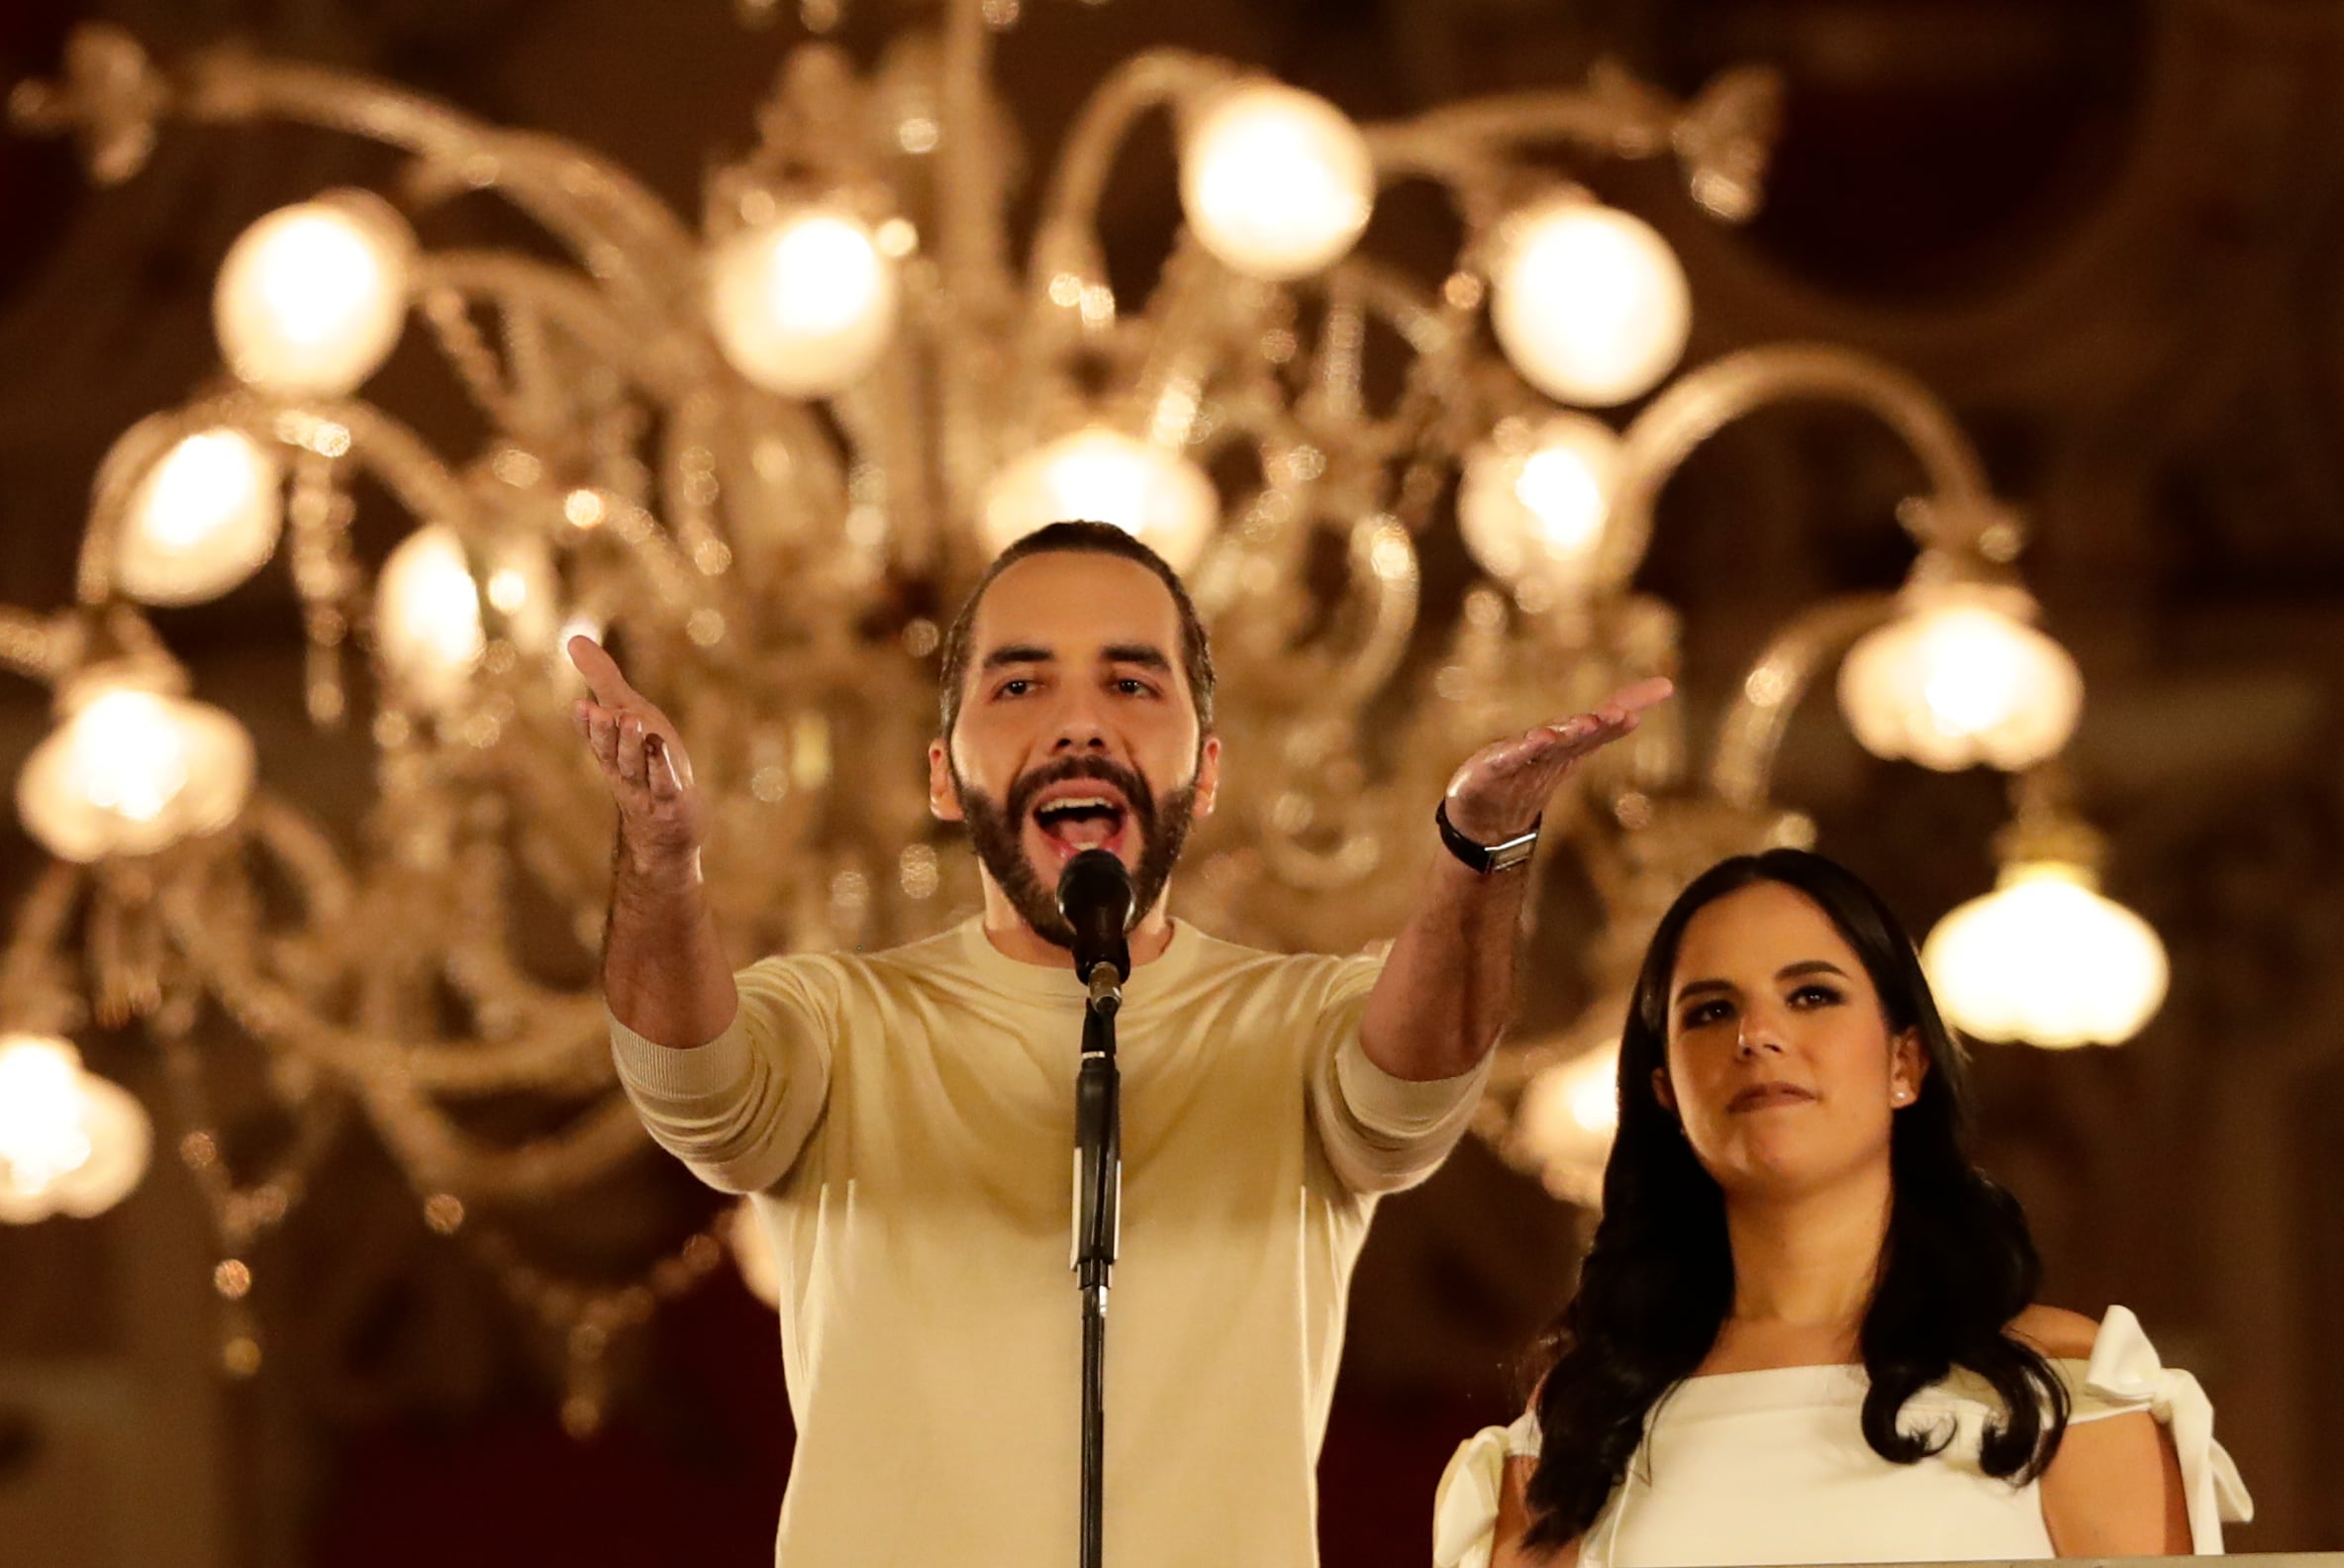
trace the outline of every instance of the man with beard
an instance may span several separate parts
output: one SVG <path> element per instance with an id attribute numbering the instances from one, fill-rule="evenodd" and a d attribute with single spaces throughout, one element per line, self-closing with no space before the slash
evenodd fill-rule
<path id="1" fill-rule="evenodd" d="M 1512 997 L 1527 833 L 1574 760 L 1629 730 L 1666 683 L 1629 689 L 1596 712 L 1485 748 L 1452 778 L 1435 831 L 1446 846 L 1387 960 L 1270 955 L 1225 943 L 1169 917 L 1162 897 L 1191 821 L 1213 811 L 1221 767 L 1206 637 L 1178 577 L 1147 547 L 1104 524 L 1057 524 L 996 559 L 944 640 L 940 735 L 929 749 L 931 810 L 966 826 L 983 871 L 983 913 L 939 936 L 881 954 L 792 955 L 730 970 L 700 887 L 701 804 L 676 731 L 589 640 L 570 645 L 593 695 L 575 713 L 620 806 L 620 842 L 603 976 L 620 1075 L 655 1137 L 718 1189 L 752 1194 L 781 1265 L 785 1372 L 799 1436 L 776 1548 L 786 1567 L 1035 1568 L 1076 1561 L 1080 1336 L 1067 1260 L 1073 1091 L 1083 998 L 1053 894 L 1062 866 L 1084 847 L 1106 847 L 1133 871 L 1132 970 L 1119 1020 L 1124 1186 L 1107 1372 L 1106 1560 L 1119 1568 L 1301 1568 L 1315 1561 L 1314 1471 L 1338 1358 L 1348 1277 L 1378 1196 L 1429 1175 L 1463 1130 Z"/>

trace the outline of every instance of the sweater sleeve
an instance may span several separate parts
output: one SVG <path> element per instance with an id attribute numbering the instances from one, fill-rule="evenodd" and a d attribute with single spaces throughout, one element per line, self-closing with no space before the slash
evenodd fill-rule
<path id="1" fill-rule="evenodd" d="M 620 1081 L 652 1137 L 714 1189 L 734 1194 L 769 1188 L 789 1171 L 820 1121 L 827 1099 L 837 1013 L 836 992 L 818 959 L 768 958 L 735 973 L 738 1009 L 727 1030 L 706 1044 L 680 1049 L 655 1044 L 611 1016 L 608 1020 Z"/>
<path id="2" fill-rule="evenodd" d="M 1466 1073 L 1446 1079 L 1413 1082 L 1388 1073 L 1368 1057 L 1359 1038 L 1369 994 L 1382 967 L 1377 960 L 1344 960 L 1330 977 L 1316 1028 L 1311 1058 L 1310 1102 L 1314 1124 L 1332 1169 L 1349 1189 L 1362 1194 L 1386 1193 L 1417 1185 L 1438 1169 L 1470 1123 L 1495 1053 Z"/>

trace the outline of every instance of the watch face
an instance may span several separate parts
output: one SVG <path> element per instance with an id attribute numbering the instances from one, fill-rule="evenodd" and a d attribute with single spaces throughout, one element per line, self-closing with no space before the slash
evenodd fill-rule
<path id="1" fill-rule="evenodd" d="M 1490 853 L 1491 870 L 1508 869 L 1528 860 L 1535 851 L 1537 834 L 1533 833 L 1493 848 Z"/>

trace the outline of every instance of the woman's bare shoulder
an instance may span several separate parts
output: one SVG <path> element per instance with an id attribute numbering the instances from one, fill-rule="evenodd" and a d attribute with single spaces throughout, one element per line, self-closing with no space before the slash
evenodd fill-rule
<path id="1" fill-rule="evenodd" d="M 2056 1359 L 2090 1359 L 2100 1325 L 2093 1319 L 2072 1311 L 2035 1303 L 2024 1309 L 2006 1326 L 2006 1331 L 2044 1355 Z"/>

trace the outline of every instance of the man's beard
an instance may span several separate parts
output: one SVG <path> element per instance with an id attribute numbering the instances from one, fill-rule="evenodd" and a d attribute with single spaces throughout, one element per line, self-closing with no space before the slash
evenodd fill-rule
<path id="1" fill-rule="evenodd" d="M 1192 824 L 1196 791 L 1194 781 L 1169 793 L 1159 804 L 1143 775 L 1102 757 L 1069 757 L 1033 770 L 1013 781 L 1006 803 L 998 804 L 989 796 L 952 775 L 974 853 L 1026 922 L 1043 939 L 1071 950 L 1076 934 L 1057 907 L 1055 886 L 1045 886 L 1023 846 L 1023 832 L 1036 797 L 1047 787 L 1073 779 L 1098 779 L 1120 788 L 1129 809 L 1126 827 L 1140 835 L 1140 860 L 1132 872 L 1134 924 L 1161 900 Z"/>

